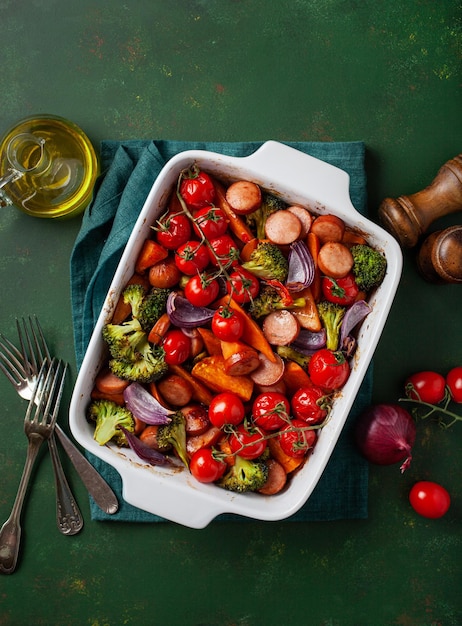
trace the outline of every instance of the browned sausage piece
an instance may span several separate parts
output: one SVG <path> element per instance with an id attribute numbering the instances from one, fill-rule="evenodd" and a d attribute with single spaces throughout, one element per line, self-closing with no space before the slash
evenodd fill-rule
<path id="1" fill-rule="evenodd" d="M 268 342 L 272 345 L 282 346 L 290 344 L 299 335 L 299 323 L 294 315 L 289 310 L 277 310 L 279 311 L 274 311 L 265 317 L 262 327 L 263 332 Z"/>
<path id="2" fill-rule="evenodd" d="M 282 378 L 280 380 L 273 384 L 269 385 L 262 385 L 256 384 L 256 392 L 261 393 L 275 392 L 280 393 L 287 396 L 287 386 Z"/>
<path id="3" fill-rule="evenodd" d="M 95 385 L 99 392 L 109 395 L 120 394 L 129 386 L 130 382 L 122 379 L 113 374 L 109 369 L 105 369 L 99 372 L 95 380 Z"/>
<path id="4" fill-rule="evenodd" d="M 275 358 L 275 362 L 270 361 L 266 356 L 260 353 L 259 358 L 260 363 L 259 367 L 250 374 L 250 377 L 256 385 L 269 386 L 274 386 L 282 379 L 285 367 L 284 362 L 280 356 L 274 353 Z"/>
<path id="5" fill-rule="evenodd" d="M 157 436 L 159 426 L 155 425 L 147 425 L 144 429 L 139 436 L 139 439 L 146 445 L 152 449 L 160 451 L 164 453 L 168 452 L 171 448 L 171 446 L 165 447 L 160 447 L 158 443 Z"/>
<path id="6" fill-rule="evenodd" d="M 269 215 L 265 224 L 265 233 L 267 238 L 273 243 L 280 245 L 287 245 L 292 243 L 299 238 L 302 230 L 302 225 L 299 218 L 293 213 L 287 210 L 279 210 Z"/>
<path id="7" fill-rule="evenodd" d="M 210 428 L 211 424 L 208 418 L 207 410 L 202 405 L 193 403 L 186 406 L 182 407 L 181 412 L 185 418 L 185 428 L 188 436 L 194 436 L 201 435 L 204 433 Z"/>
<path id="8" fill-rule="evenodd" d="M 179 407 L 187 405 L 192 400 L 193 391 L 192 387 L 187 380 L 176 374 L 169 374 L 160 380 L 157 384 L 158 389 L 165 402 L 174 406 L 179 406 Z"/>
<path id="9" fill-rule="evenodd" d="M 251 213 L 260 207 L 262 198 L 260 187 L 256 184 L 250 181 L 245 181 L 241 180 L 233 183 L 229 186 L 226 192 L 226 200 L 233 210 L 239 215 L 243 215 Z"/>
<path id="10" fill-rule="evenodd" d="M 301 229 L 300 238 L 304 239 L 310 230 L 313 220 L 311 213 L 305 208 L 301 206 L 297 205 L 292 205 L 287 208 L 287 211 L 291 212 L 300 220 L 301 224 Z"/>
<path id="11" fill-rule="evenodd" d="M 239 376 L 245 376 L 249 374 L 259 367 L 260 363 L 257 351 L 250 348 L 235 353 L 225 359 L 224 364 L 225 372 L 230 375 Z"/>
<path id="12" fill-rule="evenodd" d="M 274 459 L 270 459 L 266 462 L 269 470 L 267 481 L 258 491 L 264 495 L 274 495 L 283 489 L 287 480 L 287 475 L 283 466 Z"/>
<path id="13" fill-rule="evenodd" d="M 223 435 L 223 431 L 220 429 L 215 427 L 211 427 L 206 431 L 199 435 L 193 436 L 188 438 L 186 444 L 188 456 L 192 457 L 195 452 L 200 449 L 205 447 L 209 447 L 215 445 L 220 439 Z"/>
<path id="14" fill-rule="evenodd" d="M 345 277 L 352 269 L 354 262 L 353 257 L 349 249 L 344 244 L 336 242 L 326 242 L 321 248 L 318 255 L 318 266 L 322 274 L 336 279 Z"/>
<path id="15" fill-rule="evenodd" d="M 337 216 L 330 214 L 329 214 L 316 217 L 311 226 L 311 231 L 316 234 L 322 244 L 330 241 L 337 242 L 342 241 L 345 229 L 345 224 L 343 220 Z"/>

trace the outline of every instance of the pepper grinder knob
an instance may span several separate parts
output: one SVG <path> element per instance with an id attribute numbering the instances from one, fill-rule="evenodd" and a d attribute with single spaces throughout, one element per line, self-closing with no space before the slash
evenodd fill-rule
<path id="1" fill-rule="evenodd" d="M 432 233 L 425 239 L 419 251 L 417 262 L 418 268 L 423 277 L 430 282 L 438 284 L 450 283 L 457 284 L 462 284 L 462 225 L 456 225 L 443 230 Z"/>
<path id="2" fill-rule="evenodd" d="M 389 231 L 399 242 L 402 247 L 411 248 L 417 244 L 421 235 L 426 232 L 431 223 L 441 217 L 462 210 L 462 153 L 445 163 L 440 169 L 432 183 L 423 190 L 411 195 L 403 195 L 396 199 L 385 198 L 380 205 L 378 211 L 379 218 L 385 229 Z"/>

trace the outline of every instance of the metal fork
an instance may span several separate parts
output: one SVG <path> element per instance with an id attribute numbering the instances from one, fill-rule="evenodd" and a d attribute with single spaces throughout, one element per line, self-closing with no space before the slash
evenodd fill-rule
<path id="1" fill-rule="evenodd" d="M 19 551 L 21 532 L 21 513 L 25 495 L 34 463 L 42 443 L 52 435 L 58 412 L 68 366 L 61 361 L 54 360 L 50 362 L 45 361 L 40 369 L 36 385 L 27 409 L 24 422 L 24 428 L 28 441 L 26 461 L 18 490 L 10 516 L 0 530 L 0 572 L 10 574 L 15 570 Z"/>
<path id="2" fill-rule="evenodd" d="M 7 356 L 10 364 L 7 369 L 2 362 L 2 354 L 0 350 L 0 368 L 14 386 L 21 397 L 28 400 L 32 395 L 36 380 L 36 374 L 41 363 L 46 359 L 51 360 L 50 352 L 38 319 L 34 316 L 28 318 L 28 325 L 31 331 L 26 333 L 27 341 L 22 343 L 20 351 L 7 339 L 0 334 L 0 347 Z M 99 507 L 108 514 L 113 514 L 117 512 L 119 506 L 117 498 L 110 486 L 68 437 L 57 422 L 55 432 L 73 465 L 95 503 Z M 18 333 L 20 340 L 23 334 L 20 330 L 20 322 L 17 320 Z M 27 331 L 27 322 L 22 318 L 21 324 Z"/>
<path id="3" fill-rule="evenodd" d="M 37 337 L 32 322 L 29 329 L 24 319 L 21 325 L 17 319 L 17 327 L 21 350 L 19 354 L 22 358 L 21 362 L 14 357 L 12 343 L 10 351 L 0 340 L 0 367 L 14 385 L 19 395 L 23 397 L 27 394 L 29 400 L 34 391 L 40 366 L 37 359 L 42 364 L 46 359 L 35 345 Z M 83 518 L 64 473 L 57 449 L 54 433 L 47 439 L 54 472 L 56 492 L 56 515 L 58 528 L 61 533 L 67 535 L 73 535 L 79 532 L 83 526 Z M 41 398 L 36 395 L 36 402 Z M 8 370 L 6 370 L 4 363 L 8 366 Z"/>

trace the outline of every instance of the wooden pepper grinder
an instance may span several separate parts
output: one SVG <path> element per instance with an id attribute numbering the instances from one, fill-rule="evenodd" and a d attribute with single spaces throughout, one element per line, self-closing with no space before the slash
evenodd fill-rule
<path id="1" fill-rule="evenodd" d="M 462 210 L 462 154 L 459 154 L 441 167 L 430 186 L 412 195 L 398 197 L 397 199 L 387 198 L 382 201 L 378 211 L 379 218 L 385 228 L 398 240 L 402 247 L 411 248 L 417 244 L 421 235 L 425 233 L 432 222 L 441 217 Z"/>
<path id="2" fill-rule="evenodd" d="M 439 284 L 448 283 L 457 283 L 462 284 L 462 225 L 456 225 L 443 230 L 432 233 L 425 239 L 419 251 L 417 262 L 418 268 L 422 275 L 427 281 Z"/>

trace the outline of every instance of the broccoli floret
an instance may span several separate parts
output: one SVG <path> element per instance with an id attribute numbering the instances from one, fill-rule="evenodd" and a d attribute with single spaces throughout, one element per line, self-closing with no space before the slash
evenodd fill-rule
<path id="1" fill-rule="evenodd" d="M 161 450 L 172 447 L 186 467 L 189 467 L 189 460 L 186 448 L 186 423 L 185 418 L 181 411 L 178 411 L 170 415 L 171 421 L 167 424 L 159 426 L 157 432 L 157 442 Z"/>
<path id="2" fill-rule="evenodd" d="M 109 361 L 109 367 L 112 372 L 120 378 L 134 382 L 145 383 L 149 383 L 159 379 L 168 371 L 168 366 L 165 360 L 165 350 L 160 346 L 151 345 L 147 340 L 147 336 L 143 332 L 143 339 L 136 345 L 136 356 L 135 360 L 127 360 L 120 358 L 114 358 Z"/>
<path id="3" fill-rule="evenodd" d="M 357 284 L 360 289 L 367 291 L 379 285 L 382 281 L 385 275 L 387 264 L 386 258 L 379 252 L 367 244 L 356 244 L 350 249 L 354 262 L 352 270 Z"/>
<path id="4" fill-rule="evenodd" d="M 109 323 L 102 327 L 102 336 L 108 345 L 110 353 L 113 358 L 122 359 L 130 361 L 136 359 L 136 352 L 138 344 L 142 341 L 145 335 L 138 320 L 133 318 L 126 322 L 119 324 L 113 324 Z"/>
<path id="5" fill-rule="evenodd" d="M 305 298 L 300 298 L 294 299 L 285 297 L 281 291 L 270 285 L 263 285 L 257 297 L 250 303 L 249 311 L 254 318 L 259 318 L 267 315 L 273 311 L 283 309 L 291 309 L 305 306 Z"/>
<path id="6" fill-rule="evenodd" d="M 317 304 L 318 313 L 326 332 L 326 347 L 333 351 L 337 350 L 339 341 L 341 324 L 346 311 L 346 308 L 338 304 L 327 301 L 322 301 Z"/>
<path id="7" fill-rule="evenodd" d="M 130 304 L 132 313 L 132 317 L 137 318 L 144 298 L 146 294 L 145 288 L 140 284 L 129 284 L 125 289 L 122 294 L 123 300 L 126 304 Z"/>
<path id="8" fill-rule="evenodd" d="M 252 228 L 258 239 L 265 239 L 266 236 L 265 231 L 265 227 L 266 221 L 269 215 L 278 210 L 286 209 L 286 203 L 276 196 L 267 192 L 262 192 L 262 202 L 259 208 L 246 216 L 246 222 L 249 227 Z"/>
<path id="9" fill-rule="evenodd" d="M 284 359 L 293 361 L 299 365 L 306 371 L 310 360 L 310 356 L 301 353 L 290 346 L 277 346 L 276 351 L 278 355 Z"/>
<path id="10" fill-rule="evenodd" d="M 143 329 L 148 333 L 152 328 L 156 322 L 166 310 L 166 305 L 170 290 L 166 288 L 153 288 L 144 298 L 141 304 L 138 314 L 138 319 Z"/>
<path id="11" fill-rule="evenodd" d="M 242 264 L 242 267 L 258 277 L 262 279 L 271 280 L 278 280 L 283 283 L 286 279 L 288 274 L 288 262 L 277 245 L 262 240 L 258 245 L 256 249 L 252 252 L 248 261 Z"/>
<path id="12" fill-rule="evenodd" d="M 268 467 L 266 463 L 258 460 L 251 460 L 245 459 L 238 455 L 235 455 L 235 462 L 226 473 L 216 484 L 221 487 L 230 491 L 241 493 L 252 491 L 256 491 L 264 485 L 268 477 Z"/>
<path id="13" fill-rule="evenodd" d="M 112 401 L 104 400 L 96 400 L 91 403 L 88 409 L 87 416 L 89 420 L 96 423 L 94 434 L 94 438 L 99 445 L 104 445 L 112 440 L 119 446 L 128 446 L 125 434 L 118 426 L 123 426 L 128 432 L 134 432 L 135 422 L 133 415 L 126 407 L 123 407 Z"/>

